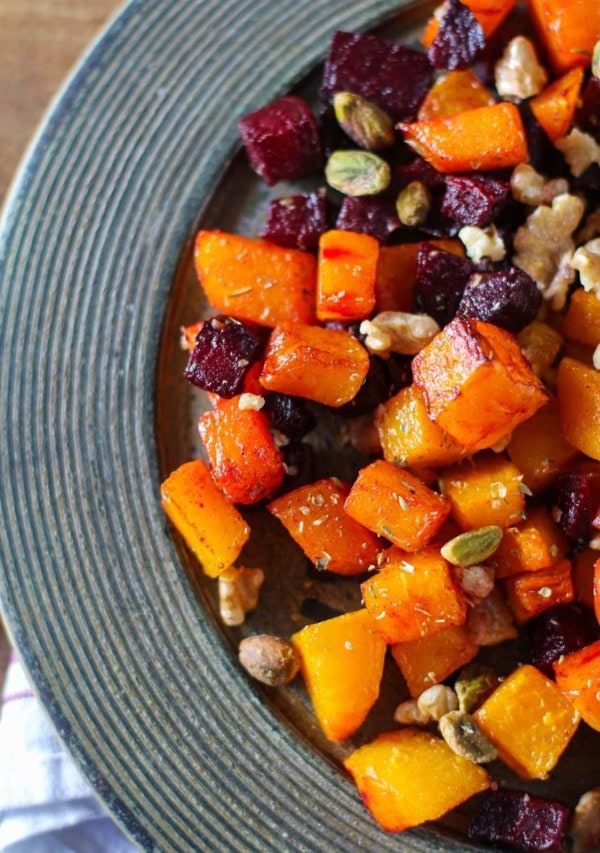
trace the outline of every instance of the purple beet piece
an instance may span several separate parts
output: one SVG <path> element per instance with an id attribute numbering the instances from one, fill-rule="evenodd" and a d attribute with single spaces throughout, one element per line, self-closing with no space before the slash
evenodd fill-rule
<path id="1" fill-rule="evenodd" d="M 590 478 L 582 473 L 567 472 L 559 475 L 552 487 L 550 496 L 553 515 L 567 538 L 575 550 L 583 550 L 588 544 L 591 537 L 591 523 L 595 515 L 596 508 Z"/>
<path id="2" fill-rule="evenodd" d="M 576 113 L 575 118 L 575 124 L 582 130 L 592 135 L 600 142 L 600 79 L 592 75 L 584 88 L 581 98 L 581 104 Z"/>
<path id="3" fill-rule="evenodd" d="M 415 296 L 417 309 L 428 314 L 436 320 L 440 326 L 446 325 L 455 315 L 467 282 L 474 271 L 473 265 L 468 259 L 451 254 L 428 242 L 423 242 L 419 248 L 417 258 Z"/>
<path id="4" fill-rule="evenodd" d="M 280 393 L 269 393 L 265 399 L 265 411 L 269 414 L 272 427 L 291 439 L 300 439 L 314 427 L 316 423 L 315 419 L 303 400 L 297 397 Z"/>
<path id="5" fill-rule="evenodd" d="M 323 167 L 323 155 L 319 129 L 315 118 L 308 104 L 297 96 L 287 95 L 241 118 L 237 124 L 252 168 L 263 178 L 268 185 L 272 185 L 281 180 L 292 180 L 316 173 Z"/>
<path id="6" fill-rule="evenodd" d="M 311 193 L 295 195 L 272 200 L 269 205 L 267 220 L 261 234 L 263 238 L 279 245 L 289 248 L 314 249 L 318 247 L 320 237 L 328 228 L 327 203 L 324 191 L 317 191 Z"/>
<path id="7" fill-rule="evenodd" d="M 478 812 L 471 821 L 468 830 L 469 840 L 535 853 L 561 853 L 566 850 L 566 835 L 569 817 L 569 809 L 560 803 L 531 796 L 523 792 L 500 789 L 487 794 Z"/>
<path id="8" fill-rule="evenodd" d="M 461 225 L 468 225 L 484 227 L 490 224 L 495 218 L 498 209 L 507 198 L 510 190 L 509 183 L 484 176 L 455 176 L 446 178 L 446 190 L 441 209 L 443 213 Z"/>
<path id="9" fill-rule="evenodd" d="M 551 608 L 527 623 L 529 661 L 549 677 L 554 678 L 553 663 L 562 655 L 569 654 L 594 642 L 598 637 L 598 625 L 591 612 L 575 602 Z"/>
<path id="10" fill-rule="evenodd" d="M 433 78 L 433 70 L 425 54 L 402 45 L 395 44 L 377 36 L 338 31 L 334 34 L 326 61 L 321 89 L 321 97 L 325 103 L 330 103 L 337 91 L 348 91 L 362 96 L 372 101 L 388 112 L 395 121 L 415 119 L 420 104 L 431 85 Z"/>
<path id="11" fill-rule="evenodd" d="M 231 317 L 219 315 L 205 322 L 200 330 L 184 371 L 184 378 L 189 382 L 207 391 L 216 393 L 222 397 L 230 398 L 241 392 L 244 378 L 249 366 L 257 358 L 262 346 L 259 336 L 247 325 Z"/>
<path id="12" fill-rule="evenodd" d="M 371 356 L 368 372 L 357 394 L 351 401 L 336 410 L 342 415 L 354 417 L 368 413 L 389 398 L 389 381 L 387 373 L 381 359 L 375 356 Z"/>
<path id="13" fill-rule="evenodd" d="M 501 327 L 515 334 L 535 319 L 542 303 L 542 296 L 536 284 L 528 274 L 517 268 L 512 267 L 502 270 L 473 274 L 467 283 L 456 312 L 458 316 L 478 319 Z"/>
<path id="14" fill-rule="evenodd" d="M 393 189 L 396 193 L 413 181 L 419 181 L 425 185 L 431 192 L 444 191 L 446 184 L 445 177 L 422 158 L 419 157 L 409 163 L 398 166 L 394 169 L 392 179 Z"/>
<path id="15" fill-rule="evenodd" d="M 316 480 L 316 463 L 315 452 L 312 446 L 302 441 L 296 441 L 282 447 L 283 458 L 286 472 L 283 483 L 278 494 L 286 493 Z"/>
<path id="16" fill-rule="evenodd" d="M 336 222 L 336 229 L 368 234 L 382 243 L 396 230 L 401 226 L 396 211 L 394 203 L 390 200 L 374 196 L 353 197 L 347 196 L 344 200 Z"/>
<path id="17" fill-rule="evenodd" d="M 526 135 L 529 155 L 529 163 L 538 171 L 546 176 L 559 177 L 570 177 L 570 173 L 563 155 L 555 147 L 533 113 L 527 100 L 518 105 Z"/>
<path id="18" fill-rule="evenodd" d="M 470 66 L 485 47 L 485 36 L 481 25 L 471 10 L 458 0 L 447 0 L 446 10 L 440 21 L 437 34 L 428 51 L 429 60 L 435 68 L 450 70 L 464 69 Z"/>
<path id="19" fill-rule="evenodd" d="M 459 225 L 442 211 L 442 206 L 443 196 L 439 193 L 432 196 L 431 208 L 425 222 L 420 226 L 418 230 L 429 237 L 437 239 L 455 237 L 459 230 Z"/>

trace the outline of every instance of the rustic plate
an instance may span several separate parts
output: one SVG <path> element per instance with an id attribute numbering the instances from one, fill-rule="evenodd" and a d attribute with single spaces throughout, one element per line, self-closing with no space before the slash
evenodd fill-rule
<path id="1" fill-rule="evenodd" d="M 253 233 L 266 193 L 237 155 L 236 118 L 297 84 L 324 55 L 334 29 L 364 29 L 396 14 L 386 29 L 408 39 L 433 5 L 392 0 L 184 0 L 132 0 L 91 49 L 62 92 L 37 137 L 15 185 L 4 214 L 0 247 L 0 484 L 0 599 L 14 642 L 57 729 L 108 808 L 143 849 L 270 851 L 360 849 L 452 850 L 463 846 L 450 835 L 424 830 L 398 837 L 379 832 L 336 765 L 336 756 L 313 725 L 302 690 L 261 691 L 247 681 L 234 662 L 238 633 L 222 631 L 215 616 L 214 585 L 207 585 L 165 521 L 158 500 L 160 478 L 195 452 L 194 416 L 202 401 L 180 379 L 182 356 L 176 345 L 178 325 L 195 319 L 203 307 L 190 267 L 190 241 L 199 223 Z M 266 627 L 286 633 L 299 625 L 307 596 L 347 605 L 355 593 L 342 583 L 327 594 L 309 589 L 302 558 L 284 545 L 282 533 L 255 516 L 255 534 L 247 562 L 263 560 L 269 571 L 262 604 L 245 631 Z M 348 461 L 333 444 L 324 449 L 341 465 Z M 387 719 L 395 697 L 390 695 L 379 710 Z"/>

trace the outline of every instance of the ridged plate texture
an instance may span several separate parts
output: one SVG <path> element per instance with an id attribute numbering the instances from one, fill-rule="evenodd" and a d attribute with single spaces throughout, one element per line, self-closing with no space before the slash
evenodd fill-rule
<path id="1" fill-rule="evenodd" d="M 282 93 L 324 55 L 332 30 L 366 28 L 405 4 L 381 0 L 133 0 L 93 46 L 61 94 L 34 143 L 5 210 L 0 248 L 0 507 L 0 596 L 7 624 L 53 722 L 102 798 L 142 849 L 255 851 L 431 849 L 431 836 L 416 833 L 401 839 L 378 832 L 347 780 L 280 722 L 246 681 L 194 595 L 160 507 L 154 411 L 155 375 L 161 325 L 178 262 L 213 189 L 237 148 L 236 117 Z"/>

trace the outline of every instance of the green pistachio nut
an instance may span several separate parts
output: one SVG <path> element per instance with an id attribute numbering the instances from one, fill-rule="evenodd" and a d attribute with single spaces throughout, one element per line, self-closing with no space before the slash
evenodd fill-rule
<path id="1" fill-rule="evenodd" d="M 327 183 L 333 188 L 349 196 L 375 195 L 384 191 L 389 186 L 391 175 L 389 165 L 380 157 L 369 152 L 354 150 L 340 150 L 332 153 L 326 165 L 325 172 Z"/>
<path id="2" fill-rule="evenodd" d="M 333 103 L 335 115 L 339 124 L 346 134 L 360 147 L 369 150 L 379 150 L 390 147 L 394 143 L 395 137 L 392 119 L 381 109 L 375 104 L 359 95 L 348 92 L 337 92 L 334 97 Z"/>
<path id="3" fill-rule="evenodd" d="M 469 714 L 459 710 L 448 712 L 439 721 L 440 733 L 450 748 L 458 755 L 477 764 L 489 763 L 497 758 L 497 751 Z"/>
<path id="4" fill-rule="evenodd" d="M 489 667 L 479 664 L 471 664 L 461 671 L 454 685 L 454 689 L 458 698 L 460 710 L 469 713 L 477 709 L 496 688 L 499 682 L 496 673 Z"/>
<path id="5" fill-rule="evenodd" d="M 491 556 L 497 549 L 502 539 L 503 531 L 499 526 L 491 525 L 471 530 L 459 535 L 448 541 L 441 549 L 441 554 L 446 560 L 454 565 L 463 567 L 477 565 Z"/>
<path id="6" fill-rule="evenodd" d="M 418 227 L 424 224 L 431 209 L 431 196 L 426 186 L 420 181 L 413 181 L 401 190 L 396 201 L 396 208 L 398 216 L 402 224 L 408 227 Z"/>

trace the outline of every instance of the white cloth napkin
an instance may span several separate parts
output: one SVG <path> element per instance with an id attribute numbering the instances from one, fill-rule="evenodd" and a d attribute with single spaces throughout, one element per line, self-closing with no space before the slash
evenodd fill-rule
<path id="1" fill-rule="evenodd" d="M 33 693 L 20 664 L 13 653 L 4 686 L 0 719 L 0 850 L 4 853 L 57 853 L 67 851 L 79 853 L 132 853 L 138 849 L 110 819 L 57 737 Z"/>

